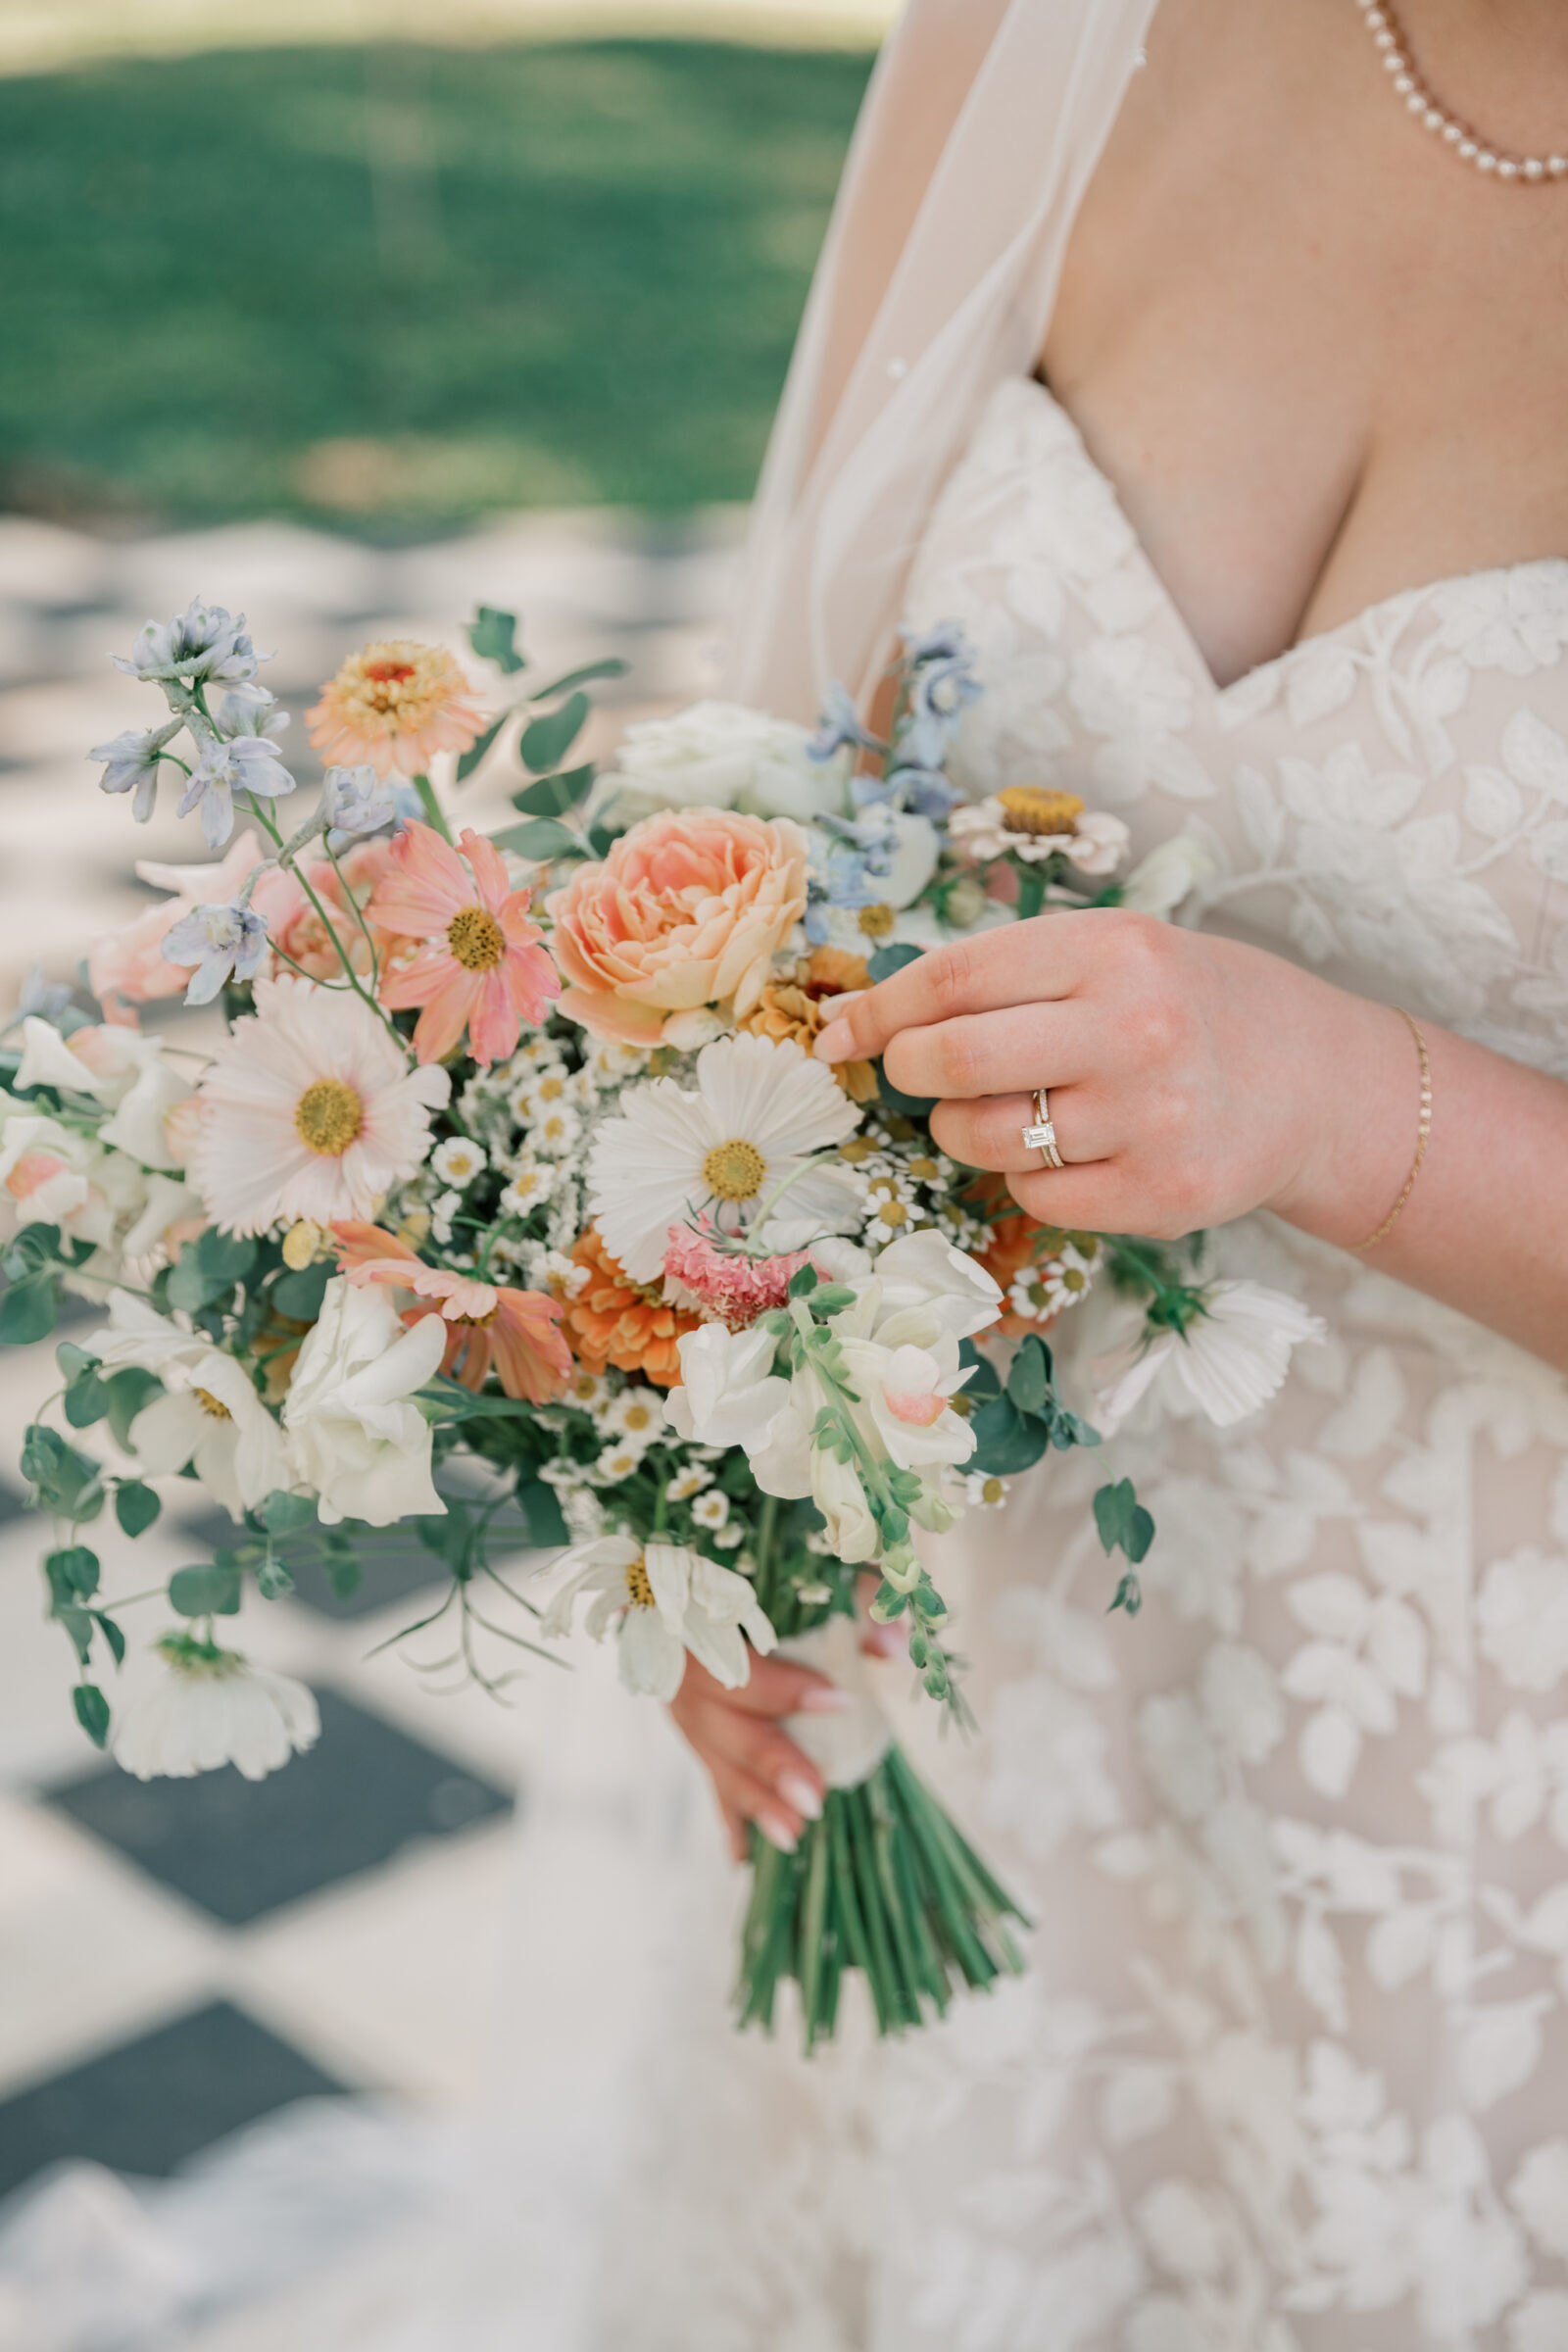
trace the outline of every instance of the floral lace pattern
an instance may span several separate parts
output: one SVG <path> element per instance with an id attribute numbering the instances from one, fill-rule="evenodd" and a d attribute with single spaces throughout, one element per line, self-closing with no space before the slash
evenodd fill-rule
<path id="1" fill-rule="evenodd" d="M 960 1612 L 984 1737 L 925 1757 L 1036 1916 L 1032 1975 L 906 2047 L 796 2057 L 729 2040 L 716 1984 L 687 1985 L 659 2061 L 664 2089 L 602 2340 L 640 2352 L 1563 2352 L 1568 2322 L 1568 1382 L 1472 1323 L 1260 1217 L 1217 1237 L 1217 1264 L 1296 1291 L 1330 1326 L 1272 1405 L 1239 1431 L 1149 1423 L 1119 1442 L 1160 1527 L 1138 1621 L 1105 1620 L 1106 1567 L 1085 1526 L 1095 1464 L 1070 1456 L 945 1546 L 938 1579 Z M 958 617 L 979 645 L 985 689 L 960 740 L 964 779 L 977 794 L 1011 780 L 1054 780 L 1128 817 L 1137 855 L 1184 829 L 1202 844 L 1208 874 L 1185 918 L 1248 937 L 1538 1067 L 1568 1077 L 1568 562 L 1539 562 L 1406 592 L 1219 691 L 1072 423 L 1038 383 L 1002 385 L 932 520 L 908 597 L 915 625 Z"/>

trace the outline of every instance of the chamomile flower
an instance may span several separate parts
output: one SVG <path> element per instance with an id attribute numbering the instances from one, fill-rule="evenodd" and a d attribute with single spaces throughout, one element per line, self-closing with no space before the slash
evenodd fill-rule
<path id="1" fill-rule="evenodd" d="M 581 1131 L 579 1118 L 574 1108 L 561 1103 L 541 1112 L 529 1122 L 528 1141 L 534 1152 L 553 1160 L 562 1160 L 574 1149 Z"/>
<path id="2" fill-rule="evenodd" d="M 550 1200 L 555 1187 L 558 1170 L 528 1159 L 517 1162 L 509 1182 L 501 1194 L 499 1205 L 503 1214 L 524 1219 Z"/>
<path id="3" fill-rule="evenodd" d="M 573 1100 L 572 1077 L 563 1065 L 558 1063 L 542 1069 L 516 1088 L 512 1100 L 515 1113 L 523 1123 L 531 1123 L 554 1109 L 568 1105 Z"/>
<path id="4" fill-rule="evenodd" d="M 890 1171 L 871 1176 L 866 1186 L 862 1214 L 867 1233 L 880 1239 L 893 1237 L 926 1221 L 926 1213 L 919 1200 L 915 1183 L 907 1176 Z"/>
<path id="5" fill-rule="evenodd" d="M 729 1523 L 724 1527 L 712 1533 L 711 1540 L 718 1548 L 733 1549 L 744 1541 L 746 1532 L 744 1525 L 738 1521 Z"/>
<path id="6" fill-rule="evenodd" d="M 618 1483 L 634 1475 L 641 1465 L 643 1448 L 623 1441 L 605 1448 L 597 1458 L 593 1466 L 593 1474 L 596 1481 L 602 1483 Z"/>
<path id="7" fill-rule="evenodd" d="M 582 1411 L 597 1415 L 602 1411 L 609 1397 L 608 1384 L 602 1377 L 579 1365 L 568 1382 L 563 1401 Z"/>
<path id="8" fill-rule="evenodd" d="M 522 1070 L 540 1070 L 558 1063 L 564 1058 L 560 1041 L 543 1032 L 538 1032 L 521 1042 L 511 1059 L 509 1068 L 514 1075 Z"/>
<path id="9" fill-rule="evenodd" d="M 487 1156 L 483 1149 L 466 1137 L 453 1137 L 444 1141 L 431 1155 L 431 1168 L 446 1186 L 466 1190 L 487 1166 Z"/>
<path id="10" fill-rule="evenodd" d="M 1072 1243 L 1065 1244 L 1058 1255 L 1022 1269 L 1013 1280 L 1007 1298 L 1012 1312 L 1029 1319 L 1045 1320 L 1081 1301 L 1091 1287 L 1095 1268 Z"/>
<path id="11" fill-rule="evenodd" d="M 691 1466 L 671 1478 L 665 1485 L 665 1498 L 672 1502 L 682 1502 L 702 1494 L 705 1488 L 711 1484 L 711 1473 L 702 1466 Z"/>
<path id="12" fill-rule="evenodd" d="M 639 1451 L 665 1434 L 662 1394 L 646 1387 L 630 1386 L 611 1400 L 602 1413 L 601 1426 L 620 1439 L 623 1444 L 636 1446 Z"/>
<path id="13" fill-rule="evenodd" d="M 692 1504 L 692 1515 L 698 1524 L 711 1531 L 724 1530 L 729 1520 L 729 1499 L 723 1493 L 716 1489 L 700 1494 Z"/>
<path id="14" fill-rule="evenodd" d="M 449 1189 L 438 1196 L 431 1206 L 432 1234 L 437 1244 L 444 1248 L 451 1244 L 454 1217 L 463 1209 L 463 1196 L 459 1191 Z"/>
<path id="15" fill-rule="evenodd" d="M 970 1473 L 962 1477 L 961 1483 L 964 1499 L 973 1508 L 997 1508 L 1005 1501 L 1010 1491 L 1010 1482 L 995 1475 L 980 1473 Z"/>
<path id="16" fill-rule="evenodd" d="M 596 1089 L 604 1090 L 617 1087 L 625 1081 L 642 1075 L 647 1066 L 648 1056 L 645 1052 L 612 1041 L 606 1041 L 596 1046 L 585 1066 L 585 1072 Z"/>

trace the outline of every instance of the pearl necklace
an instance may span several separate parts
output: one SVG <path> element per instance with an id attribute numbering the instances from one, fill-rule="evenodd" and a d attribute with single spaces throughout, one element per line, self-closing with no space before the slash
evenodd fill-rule
<path id="1" fill-rule="evenodd" d="M 1478 172 L 1503 180 L 1536 183 L 1568 177 L 1568 157 L 1556 153 L 1547 157 L 1512 157 L 1487 145 L 1438 103 L 1412 64 L 1398 22 L 1385 0 L 1356 0 L 1396 94 L 1402 96 L 1407 112 Z"/>

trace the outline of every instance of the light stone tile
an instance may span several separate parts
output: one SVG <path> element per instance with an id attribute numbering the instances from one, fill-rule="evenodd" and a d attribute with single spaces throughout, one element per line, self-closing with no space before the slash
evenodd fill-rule
<path id="1" fill-rule="evenodd" d="M 264 650 L 272 651 L 283 631 L 308 618 L 340 618 L 374 611 L 385 599 L 388 562 L 380 552 L 348 539 L 278 521 L 262 521 L 140 540 L 120 549 L 114 568 L 114 593 L 121 608 L 164 619 L 199 595 L 247 614 L 253 640 Z"/>
<path id="2" fill-rule="evenodd" d="M 107 594 L 113 557 L 112 547 L 102 540 L 40 519 L 15 514 L 0 515 L 0 597 L 19 605 L 42 608 L 66 607 L 99 601 Z"/>

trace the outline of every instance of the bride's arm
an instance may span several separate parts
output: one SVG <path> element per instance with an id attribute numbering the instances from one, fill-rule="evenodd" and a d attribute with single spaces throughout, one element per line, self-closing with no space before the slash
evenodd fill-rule
<path id="1" fill-rule="evenodd" d="M 1350 1250 L 1376 1231 L 1399 1196 L 1416 1153 L 1421 1074 L 1415 1039 L 1400 1013 L 1343 992 L 1273 955 L 1123 911 L 1052 914 L 927 954 L 848 1006 L 817 1040 L 816 1054 L 829 1062 L 884 1057 L 893 1084 L 912 1096 L 941 1099 L 931 1126 L 942 1148 L 962 1162 L 1005 1173 L 1014 1196 L 1031 1215 L 1066 1228 L 1175 1237 L 1266 1207 L 1304 1231 Z M 1404 1208 L 1365 1260 L 1568 1369 L 1568 1086 L 1422 1022 L 1430 1058 L 1433 1104 L 1429 1148 Z M 1064 1170 L 1046 1170 L 1020 1140 L 1034 1087 L 1047 1087 Z"/>

